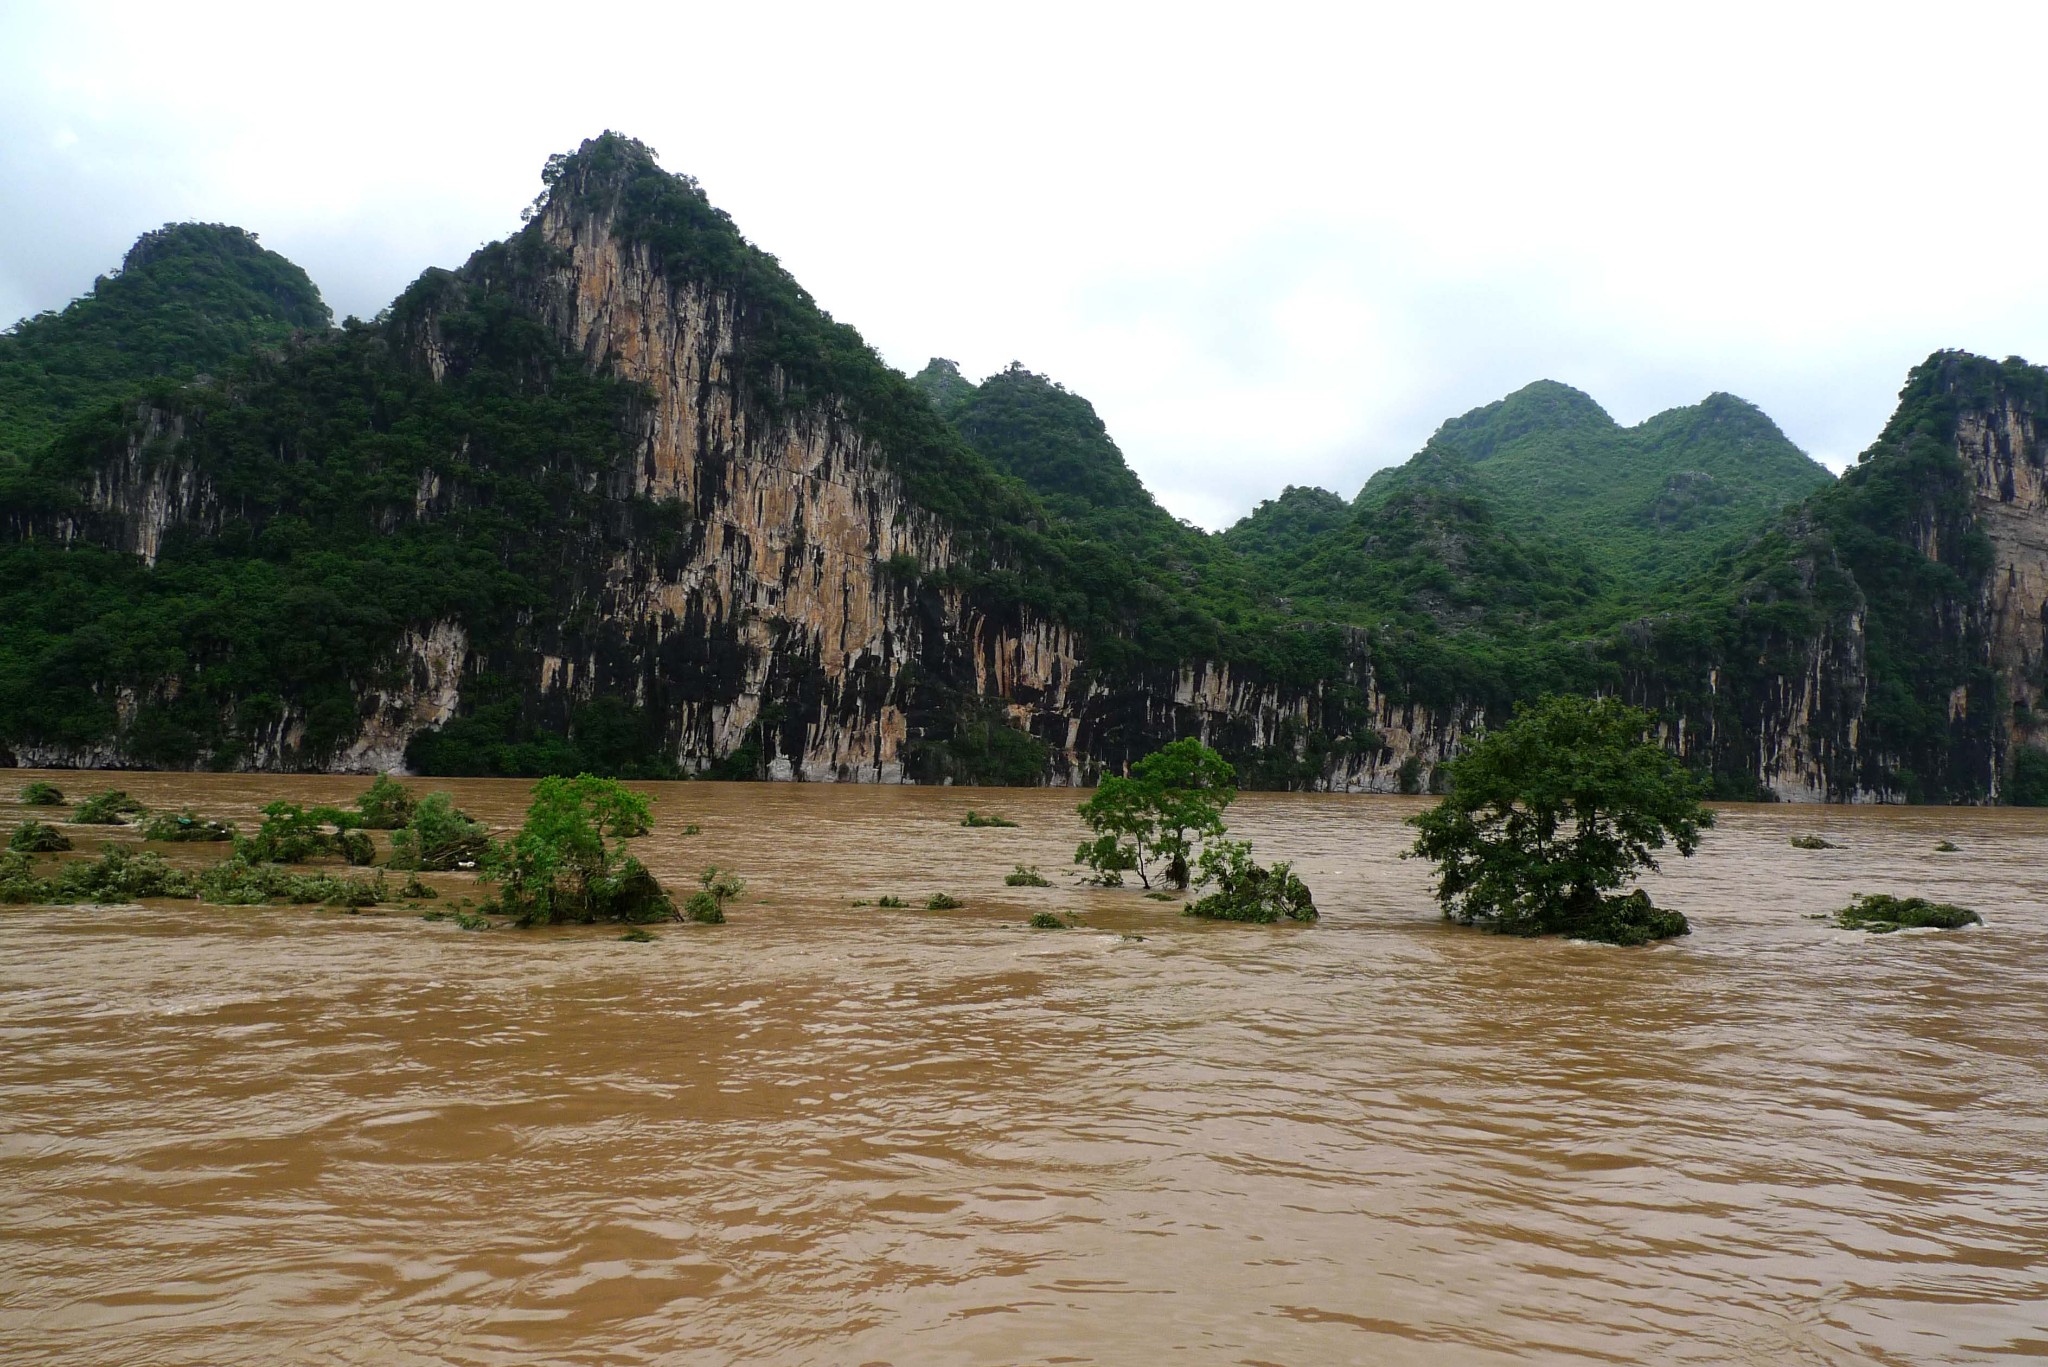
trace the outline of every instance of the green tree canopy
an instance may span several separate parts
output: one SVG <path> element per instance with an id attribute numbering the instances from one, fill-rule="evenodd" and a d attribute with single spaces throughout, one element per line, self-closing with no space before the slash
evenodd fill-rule
<path id="1" fill-rule="evenodd" d="M 1438 863 L 1436 895 L 1447 918 L 1514 935 L 1560 934 L 1630 944 L 1688 932 L 1683 915 L 1655 909 L 1641 889 L 1624 896 L 1617 892 L 1639 869 L 1658 869 L 1654 853 L 1670 841 L 1683 857 L 1692 855 L 1715 815 L 1699 802 L 1700 785 L 1674 756 L 1648 738 L 1655 716 L 1614 699 L 1552 695 L 1523 710 L 1510 724 L 1480 737 L 1448 765 L 1452 791 L 1436 807 L 1409 819 L 1420 831 L 1412 853 Z"/>
<path id="2" fill-rule="evenodd" d="M 1148 889 L 1155 864 L 1167 886 L 1185 888 L 1189 883 L 1191 857 L 1198 842 L 1216 838 L 1225 831 L 1222 813 L 1236 795 L 1236 770 L 1216 752 L 1194 738 L 1173 742 L 1133 764 L 1130 776 L 1106 776 L 1078 811 L 1094 837 L 1078 846 L 1075 862 L 1094 868 L 1106 881 L 1134 869 Z"/>
<path id="3" fill-rule="evenodd" d="M 649 828 L 649 798 L 626 789 L 616 780 L 584 775 L 575 778 L 549 777 L 537 781 L 523 828 L 509 841 L 492 849 L 485 863 L 485 877 L 502 885 L 494 908 L 525 925 L 612 920 L 633 923 L 679 919 L 674 904 L 644 865 L 627 853 L 623 832 L 643 832 Z"/>

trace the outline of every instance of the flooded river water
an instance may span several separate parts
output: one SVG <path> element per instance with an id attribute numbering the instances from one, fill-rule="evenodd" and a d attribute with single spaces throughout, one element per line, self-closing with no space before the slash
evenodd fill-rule
<path id="1" fill-rule="evenodd" d="M 73 1364 L 446 1363 L 1130 1364 L 1965 1363 L 2048 1357 L 2048 814 L 1938 809 L 1729 808 L 1699 854 L 1649 885 L 1694 922 L 1690 938 L 1646 951 L 1499 939 L 1444 925 L 1427 896 L 1427 867 L 1399 859 L 1412 799 L 1247 795 L 1232 816 L 1263 858 L 1294 857 L 1325 913 L 1315 928 L 1197 925 L 1137 893 L 1071 887 L 1073 793 L 664 784 L 641 856 L 671 884 L 715 861 L 750 880 L 725 927 L 668 927 L 649 945 L 603 930 L 468 933 L 393 907 L 378 915 L 172 902 L 90 909 L 0 908 L 0 1361 Z M 347 800 L 362 779 L 114 775 L 142 799 L 249 820 L 269 797 Z M 1858 891 L 1924 892 L 1979 908 L 1984 929 L 1863 937 L 1809 919 Z M 524 784 L 440 783 L 493 825 L 516 824 Z M 851 905 L 944 891 L 967 905 L 942 913 Z M 1035 910 L 1077 911 L 1083 929 L 1029 931 Z M 1015 863 L 1039 864 L 1053 888 L 1004 887 Z M 962 829 L 969 806 L 1011 817 L 1017 829 Z M 1787 836 L 1813 832 L 1841 848 L 1794 851 Z"/>

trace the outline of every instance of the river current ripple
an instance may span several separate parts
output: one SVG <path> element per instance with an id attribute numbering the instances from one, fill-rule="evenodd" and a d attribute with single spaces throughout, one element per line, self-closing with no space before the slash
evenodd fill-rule
<path id="1" fill-rule="evenodd" d="M 1072 793 L 663 784 L 643 857 L 672 883 L 715 861 L 751 880 L 726 927 L 675 927 L 643 946 L 601 930 L 469 933 L 407 915 L 200 907 L 0 908 L 0 1358 L 12 1363 L 1285 1363 L 1971 1363 L 2048 1356 L 2048 817 L 2010 810 L 1730 808 L 1693 861 L 1673 860 L 1651 893 L 1693 918 L 1692 937 L 1647 951 L 1498 939 L 1443 925 L 1427 897 L 1427 868 L 1398 858 L 1413 800 L 1247 795 L 1232 822 L 1267 857 L 1295 857 L 1326 915 L 1314 929 L 1194 925 L 1137 893 L 1071 887 Z M 268 797 L 346 798 L 359 779 L 120 774 L 143 800 L 250 819 Z M 1811 920 L 1859 890 L 1927 893 L 1978 907 L 1989 924 L 1971 932 L 1862 937 Z M 485 820 L 515 822 L 523 784 L 447 783 Z M 938 890 L 967 901 L 958 913 L 854 907 L 890 892 L 917 905 Z M 1032 932 L 1020 924 L 1033 910 L 1077 911 L 1083 929 Z M 962 829 L 968 806 L 1016 819 L 1017 830 Z M 1005 888 L 1015 863 L 1039 864 L 1054 888 Z M 1810 831 L 1842 848 L 1798 852 L 1786 837 Z"/>

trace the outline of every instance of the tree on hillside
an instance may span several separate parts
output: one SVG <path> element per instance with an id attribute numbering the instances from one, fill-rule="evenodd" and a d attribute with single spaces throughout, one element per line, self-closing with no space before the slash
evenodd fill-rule
<path id="1" fill-rule="evenodd" d="M 1638 870 L 1659 868 L 1653 852 L 1670 843 L 1689 858 L 1715 815 L 1699 802 L 1700 785 L 1671 753 L 1647 738 L 1655 716 L 1615 700 L 1552 695 L 1523 710 L 1509 725 L 1481 736 L 1448 766 L 1452 792 L 1436 807 L 1409 819 L 1421 831 L 1411 853 L 1438 863 L 1436 895 L 1447 919 L 1516 935 L 1562 934 L 1629 945 L 1689 932 L 1684 915 L 1654 908 L 1641 888 L 1623 896 L 1618 891 Z"/>
<path id="2" fill-rule="evenodd" d="M 1133 764 L 1130 776 L 1105 776 L 1090 799 L 1077 809 L 1094 836 L 1078 846 L 1075 862 L 1092 867 L 1103 881 L 1119 881 L 1123 872 L 1136 870 L 1144 886 L 1150 889 L 1153 867 L 1158 865 L 1163 884 L 1185 889 L 1196 844 L 1223 834 L 1222 811 L 1236 798 L 1236 771 L 1218 753 L 1190 737 L 1173 742 Z"/>

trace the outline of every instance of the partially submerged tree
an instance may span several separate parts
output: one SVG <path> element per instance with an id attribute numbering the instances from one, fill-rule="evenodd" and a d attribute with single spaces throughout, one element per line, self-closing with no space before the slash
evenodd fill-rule
<path id="1" fill-rule="evenodd" d="M 338 855 L 351 864 L 364 865 L 374 861 L 374 846 L 369 836 L 356 827 L 356 814 L 327 806 L 306 807 L 279 799 L 262 808 L 264 819 L 254 836 L 235 836 L 235 857 L 247 864 L 270 863 L 295 864 Z"/>
<path id="2" fill-rule="evenodd" d="M 1094 869 L 1099 880 L 1114 887 L 1124 872 L 1136 870 L 1144 887 L 1150 888 L 1155 864 L 1165 885 L 1182 889 L 1188 885 L 1195 845 L 1224 833 L 1222 812 L 1236 796 L 1235 771 L 1219 754 L 1191 737 L 1171 743 L 1134 764 L 1130 776 L 1107 775 L 1078 811 L 1094 836 L 1077 847 L 1075 862 Z"/>
<path id="3" fill-rule="evenodd" d="M 674 903 L 647 868 L 627 853 L 623 837 L 606 835 L 609 831 L 647 828 L 649 800 L 614 781 L 585 774 L 574 778 L 549 777 L 537 781 L 524 826 L 511 840 L 491 847 L 482 876 L 502 886 L 492 908 L 524 926 L 570 922 L 622 921 L 635 924 L 680 918 Z"/>
<path id="4" fill-rule="evenodd" d="M 708 866 L 700 872 L 700 889 L 685 900 L 684 913 L 689 921 L 704 924 L 724 924 L 725 918 L 724 909 L 727 903 L 743 895 L 746 886 L 744 880 L 730 871 L 722 871 L 715 866 Z"/>
<path id="5" fill-rule="evenodd" d="M 12 851 L 29 854 L 68 851 L 73 847 L 69 837 L 52 825 L 29 819 L 16 828 L 9 839 L 7 848 Z"/>
<path id="6" fill-rule="evenodd" d="M 1640 889 L 1622 896 L 1618 891 L 1638 870 L 1659 868 L 1654 853 L 1669 843 L 1689 858 L 1715 815 L 1700 803 L 1700 784 L 1667 749 L 1647 739 L 1655 716 L 1611 698 L 1545 696 L 1503 727 L 1480 736 L 1448 765 L 1452 791 L 1436 807 L 1409 819 L 1420 832 L 1411 853 L 1438 862 L 1436 895 L 1446 918 L 1513 935 L 1559 934 L 1631 945 L 1689 932 L 1683 914 L 1656 909 Z"/>
<path id="7" fill-rule="evenodd" d="M 414 812 L 415 801 L 411 790 L 388 774 L 378 774 L 370 787 L 356 799 L 359 826 L 368 830 L 395 830 L 407 824 Z"/>
<path id="8" fill-rule="evenodd" d="M 479 865 L 490 846 L 489 830 L 456 807 L 449 793 L 430 792 L 413 807 L 407 823 L 392 833 L 391 868 L 419 871 L 446 871 Z"/>
<path id="9" fill-rule="evenodd" d="M 70 819 L 73 824 L 127 825 L 127 817 L 143 813 L 146 809 L 142 803 L 122 790 L 112 789 L 90 796 L 75 808 Z"/>
<path id="10" fill-rule="evenodd" d="M 1216 888 L 1184 909 L 1183 914 L 1194 918 L 1271 924 L 1283 919 L 1313 923 L 1320 918 L 1309 889 L 1284 860 L 1266 868 L 1254 860 L 1249 842 L 1219 839 L 1203 847 L 1194 884 L 1200 888 Z"/>

